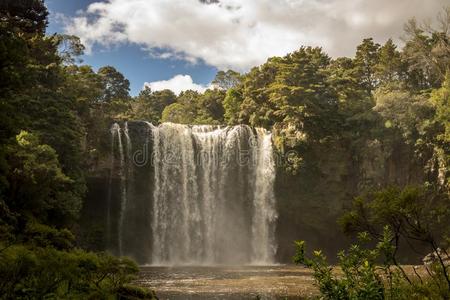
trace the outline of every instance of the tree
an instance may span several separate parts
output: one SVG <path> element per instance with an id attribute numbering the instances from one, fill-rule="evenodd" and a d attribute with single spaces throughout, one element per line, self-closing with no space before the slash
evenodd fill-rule
<path id="1" fill-rule="evenodd" d="M 287 55 L 278 65 L 278 69 L 274 81 L 268 88 L 270 95 L 269 101 L 275 106 L 272 120 L 278 120 L 287 124 L 294 124 L 312 138 L 319 138 L 327 135 L 336 129 L 333 118 L 330 118 L 337 109 L 337 97 L 330 88 L 327 80 L 330 58 L 319 48 L 306 47 Z"/>
<path id="2" fill-rule="evenodd" d="M 127 100 L 130 98 L 129 94 L 130 86 L 130 82 L 118 71 L 114 67 L 110 66 L 106 66 L 100 68 L 97 73 L 99 74 L 102 79 L 104 90 L 103 95 L 101 101 L 104 102 L 109 103 L 115 100 Z"/>
<path id="3" fill-rule="evenodd" d="M 448 73 L 440 89 L 434 90 L 431 96 L 431 100 L 436 110 L 436 119 L 441 125 L 444 129 L 444 133 L 439 137 L 442 141 L 446 143 L 450 143 L 450 73 Z"/>
<path id="4" fill-rule="evenodd" d="M 77 113 L 85 123 L 90 123 L 91 109 L 95 109 L 97 104 L 103 96 L 103 85 L 102 78 L 94 72 L 91 66 L 85 65 L 78 66 L 76 65 L 69 65 L 64 67 L 65 78 L 64 87 L 64 94 L 69 96 L 75 100 L 75 106 Z"/>
<path id="5" fill-rule="evenodd" d="M 76 36 L 44 36 L 48 12 L 42 1 L 35 0 L 0 1 L 0 216 L 0 293 L 2 298 L 12 299 L 73 298 L 123 298 L 132 297 L 153 298 L 153 295 L 126 285 L 138 270 L 134 262 L 105 255 L 99 255 L 73 249 L 74 235 L 66 228 L 74 226 L 80 210 L 85 189 L 84 176 L 86 169 L 83 142 L 83 137 L 96 111 L 95 102 L 104 98 L 103 91 L 107 90 L 106 98 L 113 98 L 128 95 L 129 83 L 110 69 L 103 69 L 100 76 L 92 71 L 91 67 L 73 65 L 76 56 L 82 53 L 83 47 Z M 95 115 L 100 121 L 106 119 L 101 115 Z"/>
<path id="6" fill-rule="evenodd" d="M 403 75 L 401 56 L 400 52 L 396 50 L 397 46 L 393 43 L 392 39 L 388 39 L 388 40 L 378 51 L 378 61 L 374 68 L 374 75 L 377 80 L 376 81 L 380 84 L 384 84 L 401 79 Z"/>
<path id="7" fill-rule="evenodd" d="M 405 59 L 408 64 L 408 69 L 412 86 L 416 88 L 422 89 L 431 87 L 435 88 L 440 86 L 443 81 L 449 65 L 450 61 L 450 7 L 446 7 L 437 20 L 440 27 L 436 29 L 429 24 L 419 25 L 415 19 L 411 19 L 405 26 L 405 46 L 403 52 Z"/>
<path id="8" fill-rule="evenodd" d="M 393 84 L 378 88 L 374 93 L 374 97 L 376 104 L 374 111 L 378 112 L 383 118 L 384 124 L 386 128 L 395 128 L 400 130 L 407 143 L 415 144 L 415 142 L 426 135 L 429 124 L 429 120 L 433 118 L 434 111 L 430 103 L 425 95 L 416 95 Z"/>
<path id="9" fill-rule="evenodd" d="M 219 71 L 212 82 L 213 85 L 221 89 L 228 90 L 228 89 L 237 87 L 240 84 L 241 80 L 241 76 L 238 72 L 231 70 L 227 70 L 226 72 L 224 71 Z"/>
<path id="10" fill-rule="evenodd" d="M 76 62 L 76 58 L 84 54 L 85 47 L 81 42 L 79 37 L 73 35 L 59 34 L 55 36 L 59 46 L 59 54 L 63 62 L 68 65 L 74 64 Z M 81 60 L 78 61 L 81 62 Z"/>
<path id="11" fill-rule="evenodd" d="M 196 117 L 194 122 L 200 124 L 222 124 L 224 119 L 224 113 L 223 102 L 225 95 L 225 91 L 220 89 L 208 89 L 199 97 L 197 105 L 197 110 Z"/>
<path id="12" fill-rule="evenodd" d="M 271 58 L 264 64 L 257 68 L 253 68 L 245 77 L 242 85 L 239 89 L 241 92 L 243 100 L 241 107 L 240 118 L 243 123 L 250 124 L 254 126 L 270 126 L 275 120 L 271 119 L 274 106 L 269 100 L 270 91 L 267 88 L 270 83 L 274 81 L 277 70 L 277 64 L 282 58 Z"/>
<path id="13" fill-rule="evenodd" d="M 226 123 L 230 125 L 234 125 L 239 123 L 239 113 L 240 115 L 242 100 L 243 102 L 241 91 L 233 88 L 231 88 L 227 90 L 226 95 L 223 101 L 224 115 L 224 119 Z"/>
<path id="14" fill-rule="evenodd" d="M 7 22 L 10 27 L 14 27 L 27 34 L 36 34 L 43 35 L 48 22 L 47 18 L 48 16 L 48 12 L 42 0 L 5 0 L 0 2 L 0 19 L 3 23 Z"/>
<path id="15" fill-rule="evenodd" d="M 74 181 L 64 174 L 59 163 L 55 150 L 49 146 L 44 144 L 40 144 L 39 139 L 34 135 L 22 130 L 16 138 L 16 144 L 10 145 L 7 151 L 7 156 L 9 164 L 9 169 L 7 175 L 9 187 L 6 193 L 7 197 L 6 203 L 11 210 L 17 213 L 23 218 L 28 218 L 31 216 L 43 223 L 59 226 L 70 224 L 70 221 L 76 218 L 81 207 L 81 199 L 71 191 Z M 28 222 L 26 219 L 21 222 Z"/>
<path id="16" fill-rule="evenodd" d="M 380 45 L 374 42 L 372 38 L 367 38 L 362 40 L 361 44 L 357 46 L 356 54 L 355 59 L 355 63 L 358 70 L 358 74 L 361 79 L 361 83 L 366 89 L 369 93 L 375 88 L 378 83 L 375 76 L 376 67 L 379 62 L 379 52 Z"/>
<path id="17" fill-rule="evenodd" d="M 171 90 L 153 91 L 148 87 L 144 87 L 136 99 L 133 104 L 133 117 L 138 119 L 147 120 L 152 123 L 156 124 L 160 123 L 163 111 L 166 107 L 176 102 L 176 96 Z"/>
<path id="18" fill-rule="evenodd" d="M 259 68 L 254 68 L 243 82 L 242 93 L 243 101 L 241 107 L 241 117 L 243 121 L 248 121 L 251 125 L 268 127 L 277 122 L 294 125 L 308 133 L 318 133 L 317 128 L 322 128 L 325 124 L 322 118 L 326 113 L 337 109 L 337 100 L 327 81 L 327 68 L 331 59 L 319 48 L 303 47 L 298 50 L 282 58 L 272 58 Z M 327 126 L 325 131 L 321 130 L 322 134 L 327 134 L 331 126 Z"/>
<path id="19" fill-rule="evenodd" d="M 433 91 L 431 95 L 431 102 L 435 110 L 434 121 L 438 128 L 438 129 L 433 132 L 433 143 L 436 155 L 438 159 L 439 173 L 439 178 L 442 185 L 447 185 L 447 189 L 450 195 L 450 171 L 448 166 L 450 165 L 450 76 L 448 73 L 443 83 L 441 88 Z"/>
<path id="20" fill-rule="evenodd" d="M 420 242 L 428 246 L 428 251 L 436 254 L 438 260 L 437 264 L 444 277 L 447 287 L 447 293 L 450 293 L 450 274 L 447 266 L 444 262 L 445 253 L 441 253 L 439 249 L 448 249 L 449 241 L 445 238 L 449 235 L 450 223 L 450 203 L 449 195 L 431 186 L 408 186 L 402 189 L 394 186 L 377 192 L 370 193 L 356 198 L 350 211 L 344 215 L 341 222 L 346 233 L 365 232 L 377 239 L 383 236 L 383 228 L 387 225 L 392 232 L 392 236 L 389 240 L 394 250 L 388 258 L 395 266 L 401 270 L 404 278 L 411 283 L 406 273 L 401 267 L 397 257 L 401 239 L 405 241 L 410 245 Z"/>
<path id="21" fill-rule="evenodd" d="M 360 71 L 355 60 L 343 57 L 333 60 L 330 64 L 328 68 L 329 75 L 327 80 L 338 100 L 338 113 L 341 118 L 343 135 L 355 142 L 359 139 L 366 138 L 370 133 L 370 129 L 376 126 L 376 117 L 372 110 L 375 104 L 371 95 L 363 85 L 361 85 Z"/>
<path id="22" fill-rule="evenodd" d="M 351 209 L 341 218 L 341 223 L 347 232 L 357 235 L 357 242 L 350 246 L 348 250 L 339 252 L 338 259 L 339 273 L 335 272 L 334 267 L 329 265 L 324 254 L 319 250 L 313 251 L 313 257 L 309 258 L 306 254 L 304 241 L 297 241 L 294 262 L 312 269 L 314 278 L 322 296 L 329 299 L 448 299 L 450 295 L 449 266 L 442 260 L 448 255 L 445 250 L 439 250 L 438 245 L 446 247 L 449 243 L 444 240 L 449 229 L 449 196 L 431 188 L 410 186 L 404 188 L 392 187 L 382 190 L 373 192 L 355 199 Z M 426 243 L 436 258 L 427 264 L 426 269 L 428 276 L 421 276 L 414 267 L 414 274 L 408 274 L 398 260 L 401 239 L 407 239 L 410 246 L 418 241 Z"/>
<path id="23" fill-rule="evenodd" d="M 81 168 L 82 163 L 81 144 L 84 129 L 74 108 L 74 99 L 64 93 L 65 76 L 61 68 L 62 60 L 58 52 L 59 38 L 55 36 L 46 37 L 43 33 L 46 22 L 46 10 L 41 1 L 18 1 L 14 3 L 7 1 L 5 5 L 6 11 L 2 11 L 5 15 L 1 20 L 0 30 L 2 49 L 0 54 L 2 67 L 0 73 L 0 112 L 1 116 L 0 121 L 2 130 L 0 137 L 2 146 L 0 150 L 0 161 L 5 161 L 4 168 L 8 168 L 6 145 L 14 143 L 15 137 L 22 130 L 38 133 L 41 142 L 50 146 L 58 153 L 58 158 L 63 172 L 75 182 L 72 192 L 79 197 L 84 193 L 84 180 Z M 0 196 L 7 187 L 0 185 Z"/>
<path id="24" fill-rule="evenodd" d="M 194 114 L 192 113 L 186 112 L 185 108 L 182 104 L 178 103 L 173 103 L 165 108 L 162 114 L 161 122 L 168 122 L 184 124 L 192 124 L 192 123 L 194 119 Z"/>

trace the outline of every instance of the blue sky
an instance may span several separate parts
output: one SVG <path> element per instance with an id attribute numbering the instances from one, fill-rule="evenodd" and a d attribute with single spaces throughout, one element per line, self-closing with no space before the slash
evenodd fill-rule
<path id="1" fill-rule="evenodd" d="M 436 19 L 437 14 L 448 4 L 448 0 L 358 0 L 222 0 L 216 1 L 184 0 L 45 0 L 50 12 L 49 34 L 56 32 L 78 35 L 86 47 L 85 63 L 97 68 L 106 65 L 113 65 L 131 81 L 131 95 L 137 95 L 145 84 L 155 90 L 169 88 L 177 92 L 188 89 L 204 91 L 212 80 L 218 70 L 232 69 L 241 72 L 246 72 L 252 67 L 260 65 L 273 56 L 283 56 L 303 46 L 319 46 L 332 57 L 354 56 L 356 46 L 365 38 L 372 37 L 377 42 L 383 44 L 391 37 L 400 48 L 404 24 L 413 17 L 420 21 Z"/>
<path id="2" fill-rule="evenodd" d="M 211 82 L 218 69 L 201 62 L 193 63 L 184 60 L 170 59 L 160 59 L 151 57 L 146 51 L 141 50 L 141 46 L 134 44 L 127 44 L 107 47 L 103 46 L 95 46 L 90 54 L 82 57 L 84 63 L 92 66 L 96 69 L 106 65 L 115 66 L 130 82 L 131 95 L 137 95 L 143 86 L 144 82 L 150 82 L 164 80 L 168 80 L 179 74 L 190 75 L 196 84 L 208 85 Z M 46 0 L 45 2 L 50 12 L 50 22 L 47 31 L 49 35 L 55 32 L 61 33 L 65 31 L 63 24 L 57 17 L 57 13 L 61 13 L 68 17 L 74 17 L 77 11 L 86 9 L 89 4 L 96 1 L 90 0 Z"/>

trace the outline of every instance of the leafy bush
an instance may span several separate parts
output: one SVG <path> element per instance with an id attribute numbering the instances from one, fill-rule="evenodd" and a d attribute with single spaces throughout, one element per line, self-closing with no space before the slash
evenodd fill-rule
<path id="1" fill-rule="evenodd" d="M 25 241 L 35 246 L 40 247 L 53 247 L 60 250 L 65 250 L 70 249 L 73 247 L 75 240 L 75 236 L 67 229 L 63 229 L 59 230 L 55 228 L 42 224 L 34 222 L 29 222 L 26 226 L 25 232 L 24 233 Z"/>
<path id="2" fill-rule="evenodd" d="M 374 249 L 365 249 L 362 245 L 356 244 L 351 246 L 346 252 L 342 251 L 338 254 L 339 261 L 338 266 L 332 266 L 328 264 L 326 258 L 321 251 L 314 251 L 312 259 L 305 256 L 305 241 L 295 241 L 297 249 L 294 259 L 295 264 L 302 264 L 314 271 L 315 280 L 323 299 L 344 300 L 399 299 L 409 300 L 414 299 L 450 299 L 450 292 L 446 287 L 445 275 L 437 262 L 428 267 L 428 276 L 420 275 L 416 272 L 406 280 L 404 271 L 394 266 L 386 264 L 376 264 L 381 257 L 383 243 L 378 243 Z"/>
<path id="3" fill-rule="evenodd" d="M 30 248 L 22 245 L 13 245 L 0 252 L 0 293 L 4 299 L 105 299 L 121 295 L 120 299 L 152 299 L 153 294 L 142 291 L 132 293 L 133 288 L 127 285 L 134 279 L 138 271 L 138 267 L 130 260 L 126 258 L 119 258 L 102 253 L 98 254 L 81 250 L 73 250 L 69 252 L 59 250 L 49 247 L 45 248 L 37 247 Z"/>
<path id="4" fill-rule="evenodd" d="M 395 187 L 391 187 L 356 199 L 351 210 L 342 218 L 341 222 L 347 232 L 357 233 L 358 242 L 350 247 L 347 251 L 341 251 L 338 255 L 338 268 L 330 266 L 321 251 L 314 251 L 312 258 L 308 258 L 305 253 L 305 244 L 302 240 L 296 242 L 296 254 L 293 259 L 296 264 L 303 264 L 313 270 L 316 283 L 322 295 L 327 299 L 450 299 L 450 290 L 448 254 L 444 249 L 448 248 L 448 242 L 447 234 L 450 209 L 448 195 L 426 187 L 406 187 L 402 189 Z M 414 268 L 412 273 L 408 274 L 398 261 L 400 242 L 403 238 L 410 246 L 412 241 L 419 241 L 428 246 L 431 252 L 429 261 L 424 266 L 418 267 L 421 273 Z"/>
<path id="5" fill-rule="evenodd" d="M 366 299 L 371 300 L 384 299 L 385 290 L 381 276 L 376 271 L 375 261 L 377 257 L 377 251 L 364 249 L 359 245 L 352 245 L 347 252 L 342 251 L 338 254 L 339 264 L 342 274 L 328 264 L 326 258 L 321 251 L 314 251 L 313 258 L 307 258 L 305 254 L 305 243 L 302 241 L 296 241 L 297 250 L 293 261 L 298 264 L 303 264 L 310 268 L 314 271 L 314 277 L 321 293 L 328 299 Z"/>
<path id="6" fill-rule="evenodd" d="M 436 256 L 435 263 L 444 277 L 446 283 L 443 287 L 450 293 L 450 281 L 449 266 L 445 264 L 445 258 L 449 254 L 439 249 L 448 249 L 450 245 L 448 239 L 450 227 L 450 199 L 448 193 L 432 186 L 425 185 L 423 186 L 391 187 L 356 198 L 350 211 L 344 215 L 341 221 L 345 232 L 352 233 L 365 232 L 376 240 L 384 239 L 384 246 L 390 250 L 383 253 L 383 257 L 386 265 L 395 265 L 402 273 L 405 280 L 411 283 L 399 263 L 398 255 L 401 242 L 402 241 L 416 251 L 412 245 L 419 243 L 426 247 L 426 252 L 422 253 L 423 257 L 428 253 L 432 253 Z M 391 234 L 387 240 L 383 233 L 387 226 Z"/>

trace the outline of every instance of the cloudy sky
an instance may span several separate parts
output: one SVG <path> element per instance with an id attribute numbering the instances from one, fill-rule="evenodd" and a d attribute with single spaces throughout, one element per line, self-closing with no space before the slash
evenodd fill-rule
<path id="1" fill-rule="evenodd" d="M 356 46 L 364 37 L 373 37 L 379 44 L 391 37 L 401 45 L 402 25 L 413 16 L 420 20 L 431 20 L 447 4 L 447 0 L 255 0 L 113 0 L 106 1 L 81 0 L 46 0 L 51 15 L 48 33 L 63 32 L 77 35 L 81 38 L 87 49 L 84 61 L 97 68 L 107 64 L 115 66 L 131 81 L 132 95 L 137 94 L 146 83 L 154 90 L 170 88 L 177 92 L 187 89 L 204 90 L 212 80 L 217 70 L 232 69 L 243 72 L 265 61 L 268 57 L 285 55 L 303 45 L 320 46 L 331 56 L 353 56 Z"/>

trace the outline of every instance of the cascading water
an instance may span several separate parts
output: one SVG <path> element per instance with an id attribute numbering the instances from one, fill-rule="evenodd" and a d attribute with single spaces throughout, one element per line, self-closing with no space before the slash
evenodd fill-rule
<path id="1" fill-rule="evenodd" d="M 112 184 L 113 180 L 114 162 L 115 144 L 115 140 L 116 136 L 120 133 L 120 127 L 116 122 L 111 128 L 110 130 L 111 134 L 111 148 L 112 152 L 110 166 L 110 172 L 108 188 L 108 200 L 107 205 L 106 228 L 106 240 L 109 246 L 111 243 L 111 233 L 112 225 L 111 227 L 112 209 Z"/>
<path id="2" fill-rule="evenodd" d="M 118 227 L 118 246 L 119 254 L 122 255 L 123 253 L 123 237 L 124 223 L 125 215 L 127 207 L 127 195 L 128 197 L 127 188 L 127 180 L 132 176 L 130 171 L 131 167 L 129 162 L 125 168 L 125 156 L 120 129 L 119 127 L 118 133 L 118 137 L 120 160 L 120 172 L 121 192 L 120 211 Z M 123 132 L 125 136 L 126 140 L 126 156 L 128 162 L 131 156 L 131 140 L 128 133 L 128 124 L 129 123 L 125 122 L 125 126 Z"/>
<path id="3" fill-rule="evenodd" d="M 142 262 L 160 265 L 191 264 L 273 264 L 276 247 L 274 232 L 277 215 L 274 193 L 275 165 L 270 132 L 261 128 L 253 129 L 244 125 L 227 127 L 200 125 L 195 126 L 167 123 L 156 126 L 146 122 L 128 122 L 122 131 L 117 124 L 113 125 L 113 138 L 117 139 L 120 162 L 121 189 L 118 236 L 118 249 L 120 254 L 133 256 Z M 122 134 L 126 139 L 126 152 L 122 141 Z M 147 158 L 136 163 L 138 155 Z"/>
<path id="4" fill-rule="evenodd" d="M 274 239 L 274 226 L 268 226 L 275 222 L 277 217 L 275 206 L 276 206 L 273 185 L 275 178 L 275 166 L 272 147 L 271 134 L 261 128 L 257 128 L 257 140 L 258 152 L 256 156 L 258 160 L 257 166 L 254 171 L 255 184 L 254 191 L 254 208 L 252 228 L 252 244 L 253 254 L 252 258 L 254 263 L 262 263 L 271 261 L 276 250 Z"/>

